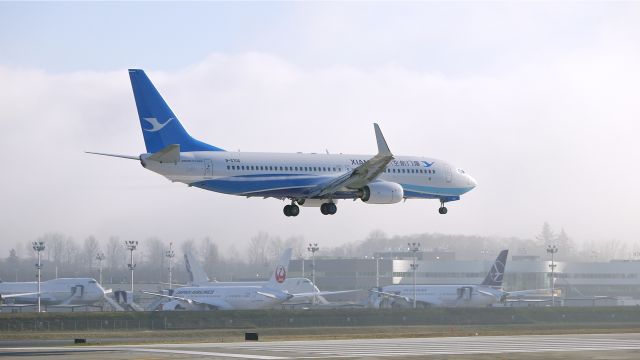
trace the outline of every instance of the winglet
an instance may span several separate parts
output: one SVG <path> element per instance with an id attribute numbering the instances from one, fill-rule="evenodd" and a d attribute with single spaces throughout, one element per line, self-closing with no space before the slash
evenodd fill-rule
<path id="1" fill-rule="evenodd" d="M 374 122 L 374 127 L 376 138 L 378 149 L 378 154 L 383 155 L 392 155 L 392 154 L 386 142 L 378 124 Z"/>

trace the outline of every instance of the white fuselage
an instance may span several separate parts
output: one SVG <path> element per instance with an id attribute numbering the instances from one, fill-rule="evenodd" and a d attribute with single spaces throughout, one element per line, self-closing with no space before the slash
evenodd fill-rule
<path id="1" fill-rule="evenodd" d="M 416 285 L 415 297 L 417 304 L 439 307 L 485 307 L 500 302 L 502 291 L 493 288 L 489 286 L 477 285 Z M 405 299 L 387 296 L 380 294 L 372 293 L 370 299 L 371 305 L 376 307 L 395 306 L 411 306 L 414 298 L 414 290 L 413 285 L 389 285 L 382 288 L 381 292 L 393 294 L 407 298 Z"/>
<path id="2" fill-rule="evenodd" d="M 141 154 L 143 166 L 166 177 L 171 181 L 180 182 L 218 192 L 244 196 L 257 196 L 287 198 L 303 197 L 301 193 L 289 192 L 292 187 L 308 189 L 322 182 L 350 171 L 370 159 L 370 155 L 323 154 L 285 153 L 255 153 L 212 151 L 182 152 L 178 163 L 163 163 L 146 160 L 151 154 Z M 409 156 L 396 156 L 375 180 L 398 183 L 404 188 L 404 198 L 424 198 L 457 197 L 473 189 L 476 184 L 475 180 L 463 171 L 441 160 Z M 279 189 L 287 189 L 287 192 L 279 192 Z"/>
<path id="3" fill-rule="evenodd" d="M 162 310 L 205 310 L 209 309 L 232 310 L 262 309 L 271 307 L 288 299 L 288 294 L 282 290 L 261 286 L 198 286 L 194 287 L 184 287 L 178 288 L 173 292 L 173 296 L 179 298 L 193 300 L 192 302 L 176 299 L 163 304 Z"/>
<path id="4" fill-rule="evenodd" d="M 89 305 L 101 300 L 105 296 L 105 291 L 93 278 L 59 278 L 41 282 L 41 303 L 45 305 L 58 305 L 64 303 L 70 305 Z M 37 293 L 38 287 L 37 282 L 2 282 L 0 285 L 0 294 L 5 295 L 31 293 Z M 19 304 L 38 304 L 38 294 L 16 297 L 9 300 Z"/>

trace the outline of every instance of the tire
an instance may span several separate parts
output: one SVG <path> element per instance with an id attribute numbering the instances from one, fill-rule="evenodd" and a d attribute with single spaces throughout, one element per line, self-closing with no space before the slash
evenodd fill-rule
<path id="1" fill-rule="evenodd" d="M 290 206 L 289 211 L 290 216 L 294 217 L 299 215 L 300 211 L 300 208 L 296 205 L 288 205 Z"/>
<path id="2" fill-rule="evenodd" d="M 288 217 L 291 216 L 291 205 L 285 205 L 283 209 L 283 211 L 284 215 Z"/>

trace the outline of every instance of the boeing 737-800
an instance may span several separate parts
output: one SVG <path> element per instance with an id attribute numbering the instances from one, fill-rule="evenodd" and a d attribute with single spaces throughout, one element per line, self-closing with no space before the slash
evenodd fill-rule
<path id="1" fill-rule="evenodd" d="M 378 125 L 374 124 L 378 153 L 373 155 L 229 152 L 191 137 L 156 89 L 143 70 L 132 69 L 129 73 L 147 152 L 138 156 L 121 155 L 90 152 L 94 154 L 139 160 L 146 169 L 164 176 L 172 181 L 216 192 L 241 196 L 286 199 L 292 202 L 283 208 L 285 216 L 297 216 L 300 211 L 299 205 L 319 207 L 323 215 L 334 215 L 337 210 L 336 202 L 340 199 L 359 199 L 368 204 L 394 204 L 406 199 L 435 199 L 440 201 L 439 214 L 447 214 L 445 203 L 459 200 L 461 195 L 473 189 L 477 182 L 463 170 L 441 160 L 414 156 L 393 156 Z"/>

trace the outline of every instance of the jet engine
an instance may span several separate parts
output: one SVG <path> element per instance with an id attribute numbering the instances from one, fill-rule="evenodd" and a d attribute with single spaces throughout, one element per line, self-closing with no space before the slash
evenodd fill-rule
<path id="1" fill-rule="evenodd" d="M 361 198 L 362 201 L 369 204 L 391 204 L 400 202 L 403 199 L 404 193 L 402 186 L 396 183 L 379 181 L 380 182 L 374 182 L 367 185 L 361 189 L 362 193 Z"/>

